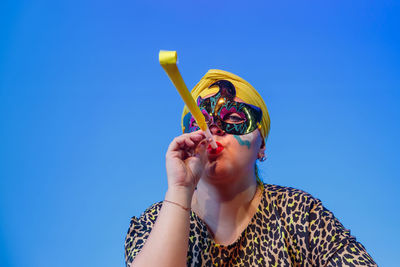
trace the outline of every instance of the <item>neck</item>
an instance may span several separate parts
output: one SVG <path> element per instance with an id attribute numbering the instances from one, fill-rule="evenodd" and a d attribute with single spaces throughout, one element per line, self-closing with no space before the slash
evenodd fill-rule
<path id="1" fill-rule="evenodd" d="M 211 184 L 203 180 L 199 181 L 195 195 L 199 197 L 198 202 L 210 201 L 224 205 L 228 205 L 237 202 L 242 203 L 246 203 L 250 201 L 254 195 L 257 185 L 256 178 L 253 176 L 245 179 L 241 179 L 237 181 L 229 181 L 229 184 L 222 183 L 220 184 Z"/>
<path id="2" fill-rule="evenodd" d="M 210 184 L 203 180 L 200 180 L 197 186 L 197 189 L 194 194 L 192 204 L 192 208 L 196 213 L 207 225 L 212 232 L 216 233 L 222 229 L 235 229 L 249 219 L 249 213 L 250 215 L 257 209 L 258 199 L 255 202 L 255 195 L 257 191 L 257 183 L 254 176 L 251 176 L 246 179 L 239 179 L 234 182 L 230 181 L 229 184 Z"/>

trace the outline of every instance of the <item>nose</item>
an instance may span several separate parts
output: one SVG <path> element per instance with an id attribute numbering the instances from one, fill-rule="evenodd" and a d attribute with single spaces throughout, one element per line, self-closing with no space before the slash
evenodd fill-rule
<path id="1" fill-rule="evenodd" d="M 220 136 L 224 134 L 224 131 L 217 126 L 218 125 L 213 124 L 209 126 L 210 130 L 213 135 L 218 135 Z"/>

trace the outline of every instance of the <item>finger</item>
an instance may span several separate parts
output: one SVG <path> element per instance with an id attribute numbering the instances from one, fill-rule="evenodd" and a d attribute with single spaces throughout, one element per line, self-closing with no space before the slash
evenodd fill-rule
<path id="1" fill-rule="evenodd" d="M 182 148 L 183 148 L 184 144 L 184 141 L 185 135 L 180 135 L 182 136 L 175 137 L 170 144 L 168 150 L 172 151 L 174 150 L 178 150 Z"/>
<path id="2" fill-rule="evenodd" d="M 203 143 L 205 144 L 207 143 L 204 135 L 192 135 L 194 136 L 190 136 L 188 140 L 187 138 L 185 141 L 186 146 L 187 145 L 186 149 L 188 149 L 194 154 L 198 146 Z"/>
<path id="3" fill-rule="evenodd" d="M 170 158 L 174 158 L 182 160 L 184 160 L 191 156 L 190 155 L 188 151 L 184 150 L 178 150 L 176 151 L 172 151 L 167 154 L 167 159 L 168 157 Z"/>
<path id="4" fill-rule="evenodd" d="M 196 134 L 197 135 L 193 135 L 189 137 L 192 141 L 197 142 L 199 142 L 205 139 L 206 137 L 204 135 Z"/>
<path id="5" fill-rule="evenodd" d="M 190 147 L 194 146 L 195 141 L 196 142 L 198 142 L 203 139 L 204 139 L 203 135 L 199 134 L 200 133 L 197 133 L 193 134 L 185 134 L 175 138 L 171 144 L 171 148 L 174 149 L 175 149 L 178 147 L 182 149 L 186 146 Z M 172 144 L 174 143 L 178 144 L 176 145 Z"/>
<path id="6" fill-rule="evenodd" d="M 207 140 L 202 140 L 197 146 L 195 150 L 196 155 L 203 155 L 207 154 L 205 152 L 208 145 L 206 141 Z"/>
<path id="7" fill-rule="evenodd" d="M 183 149 L 194 148 L 197 144 L 197 143 L 206 138 L 203 132 L 204 131 L 198 130 L 198 131 L 186 134 L 180 135 L 182 136 L 175 137 L 171 143 L 168 148 L 168 151 L 174 151 Z"/>
<path id="8" fill-rule="evenodd" d="M 178 141 L 179 147 L 179 149 L 184 150 L 188 150 L 193 149 L 196 145 L 194 141 L 193 141 L 188 137 L 184 139 Z"/>
<path id="9" fill-rule="evenodd" d="M 189 138 L 188 138 L 184 140 L 185 145 L 189 148 L 191 148 L 195 146 L 195 142 L 193 141 Z"/>
<path id="10" fill-rule="evenodd" d="M 204 139 L 206 137 L 204 131 L 200 130 L 193 132 L 193 135 L 199 135 L 203 137 Z"/>

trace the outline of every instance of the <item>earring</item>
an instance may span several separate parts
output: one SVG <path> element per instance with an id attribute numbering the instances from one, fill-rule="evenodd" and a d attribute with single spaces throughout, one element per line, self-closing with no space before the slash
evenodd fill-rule
<path id="1" fill-rule="evenodd" d="M 263 155 L 257 159 L 261 162 L 262 162 L 266 160 L 266 159 L 265 155 Z"/>

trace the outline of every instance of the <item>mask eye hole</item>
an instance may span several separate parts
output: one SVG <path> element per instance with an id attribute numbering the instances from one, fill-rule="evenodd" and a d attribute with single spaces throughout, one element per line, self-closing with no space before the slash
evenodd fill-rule
<path id="1" fill-rule="evenodd" d="M 207 124 L 211 122 L 212 120 L 212 118 L 205 109 L 201 109 L 201 111 L 203 114 L 205 118 L 205 120 Z"/>
<path id="2" fill-rule="evenodd" d="M 193 116 L 190 118 L 190 128 L 197 127 L 199 126 L 197 124 L 196 121 Z"/>
<path id="3" fill-rule="evenodd" d="M 238 124 L 246 122 L 246 117 L 244 113 L 240 111 L 236 111 L 238 110 L 234 107 L 231 107 L 229 110 L 224 107 L 221 110 L 219 115 L 220 115 L 221 120 L 225 122 L 225 123 L 234 124 Z"/>
<path id="4" fill-rule="evenodd" d="M 206 123 L 208 124 L 212 121 L 212 117 L 209 115 L 205 109 L 201 109 L 201 111 L 203 114 L 205 118 Z M 193 116 L 192 116 L 190 120 L 190 127 L 199 127 L 196 121 Z"/>
<path id="5" fill-rule="evenodd" d="M 226 113 L 222 118 L 223 121 L 227 123 L 234 124 L 238 124 L 246 122 L 246 118 L 244 114 L 245 113 L 239 112 L 232 112 L 230 113 Z"/>

